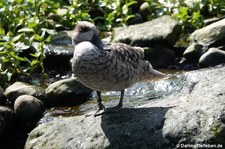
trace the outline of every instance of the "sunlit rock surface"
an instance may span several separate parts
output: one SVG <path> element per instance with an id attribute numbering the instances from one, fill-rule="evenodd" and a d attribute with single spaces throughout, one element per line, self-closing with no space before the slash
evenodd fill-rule
<path id="1" fill-rule="evenodd" d="M 54 118 L 52 121 L 41 124 L 30 133 L 25 146 L 26 149 L 37 148 L 94 148 L 165 148 L 165 149 L 178 147 L 183 144 L 218 144 L 225 145 L 225 90 L 224 92 L 225 84 L 225 67 L 214 68 L 195 71 L 183 73 L 179 75 L 171 76 L 166 80 L 162 80 L 152 86 L 156 91 L 155 95 L 151 95 L 150 90 L 152 84 L 147 83 L 137 90 L 128 90 L 124 101 L 131 101 L 130 98 L 136 98 L 136 102 L 131 107 L 129 102 L 125 102 L 125 107 L 119 113 L 104 114 L 98 117 L 94 117 L 91 113 L 94 108 L 84 111 L 85 115 Z M 178 78 L 179 83 L 175 82 Z M 103 99 L 106 95 L 104 93 Z"/>
<path id="2" fill-rule="evenodd" d="M 170 47 L 174 46 L 175 43 L 179 37 L 181 33 L 181 27 L 179 26 L 177 21 L 175 20 L 170 16 L 162 16 L 162 17 L 140 24 L 134 25 L 127 27 L 123 27 L 115 28 L 113 34 L 113 41 L 116 42 L 121 42 L 136 46 L 147 47 L 154 45 L 160 45 L 166 47 Z"/>

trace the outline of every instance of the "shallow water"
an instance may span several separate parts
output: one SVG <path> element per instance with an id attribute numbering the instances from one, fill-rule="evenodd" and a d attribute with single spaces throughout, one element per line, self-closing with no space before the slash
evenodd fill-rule
<path id="1" fill-rule="evenodd" d="M 181 92 L 189 92 L 190 87 L 192 86 L 194 82 L 198 82 L 197 81 L 194 76 L 192 76 L 188 73 L 182 71 L 166 70 L 160 70 L 168 75 L 168 78 L 158 81 L 154 81 L 142 82 L 134 84 L 133 86 L 125 90 L 125 94 L 124 98 L 123 107 L 130 108 L 139 106 L 147 103 L 151 100 L 163 100 L 165 97 L 175 93 Z M 97 109 L 97 105 L 96 101 L 97 97 L 96 92 L 93 92 L 93 94 L 90 100 L 83 104 L 79 106 L 69 107 L 55 107 L 47 110 L 47 111 L 44 116 L 39 122 L 40 123 L 45 123 L 54 120 L 55 118 L 62 117 L 68 117 L 72 116 L 83 115 L 91 113 Z M 119 101 L 120 92 L 110 91 L 112 92 L 103 92 L 102 94 L 103 104 L 107 107 L 112 107 L 117 105 Z"/>

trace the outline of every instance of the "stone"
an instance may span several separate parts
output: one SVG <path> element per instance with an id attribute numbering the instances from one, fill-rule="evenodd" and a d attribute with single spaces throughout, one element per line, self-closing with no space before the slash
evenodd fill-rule
<path id="1" fill-rule="evenodd" d="M 195 43 L 193 43 L 184 51 L 183 56 L 187 61 L 198 62 L 199 59 L 203 53 L 204 49 L 203 51 L 203 46 L 201 44 Z"/>
<path id="2" fill-rule="evenodd" d="M 203 21 L 205 26 L 206 26 L 219 21 L 223 19 L 225 19 L 225 16 L 222 16 L 218 18 L 217 17 L 206 19 Z"/>
<path id="3" fill-rule="evenodd" d="M 129 108 L 124 108 L 116 113 L 109 113 L 96 117 L 92 115 L 85 115 L 70 117 L 60 117 L 50 122 L 41 124 L 30 133 L 25 145 L 25 149 L 40 148 L 84 148 L 88 149 L 95 148 L 156 148 L 161 149 L 178 148 L 186 144 L 203 144 L 218 144 L 221 146 L 225 146 L 225 90 L 224 92 L 225 84 L 225 70 L 224 72 L 225 67 L 214 67 L 216 68 L 205 69 L 188 72 L 175 77 L 183 77 L 183 80 L 189 80 L 189 85 L 184 84 L 181 91 L 169 95 L 158 100 L 150 100 L 149 103 L 137 107 Z"/>
<path id="4" fill-rule="evenodd" d="M 199 60 L 199 66 L 202 67 L 207 67 L 214 66 L 225 63 L 225 51 L 221 50 L 217 48 L 210 48 L 207 52 L 202 55 Z"/>
<path id="5" fill-rule="evenodd" d="M 46 102 L 49 106 L 58 106 L 71 105 L 75 105 L 80 104 L 88 99 L 88 98 L 92 92 L 92 90 L 86 87 L 77 81 L 76 82 L 76 78 L 70 78 L 66 79 L 63 79 L 54 83 L 50 84 L 46 90 L 47 99 Z"/>
<path id="6" fill-rule="evenodd" d="M 13 131 L 11 130 L 14 130 L 14 126 L 16 118 L 15 119 L 15 115 L 12 109 L 8 108 L 9 107 L 0 106 L 0 140 L 7 136 L 9 136 Z"/>
<path id="7" fill-rule="evenodd" d="M 31 85 L 27 83 L 21 82 L 15 82 L 15 83 L 6 88 L 5 92 L 4 93 L 6 96 L 10 101 L 10 102 L 14 103 L 14 102 L 19 96 L 24 95 L 30 95 L 36 97 L 40 99 L 44 99 L 45 97 L 45 91 L 42 87 L 34 85 Z"/>
<path id="8" fill-rule="evenodd" d="M 207 48 L 213 47 L 217 47 L 225 45 L 225 19 L 223 19 L 219 21 L 211 24 L 207 26 L 197 30 L 192 33 L 190 37 L 191 41 L 194 42 L 198 43 L 204 46 L 205 47 L 209 47 Z"/>
<path id="9" fill-rule="evenodd" d="M 71 68 L 71 66 L 69 62 L 72 57 L 73 57 L 74 47 L 75 46 L 63 45 L 59 45 L 49 44 L 51 45 L 47 45 L 47 47 L 45 49 L 45 53 L 46 57 L 44 61 L 45 68 L 48 68 L 50 70 L 55 70 L 59 71 L 63 69 L 64 70 L 70 70 Z"/>
<path id="10" fill-rule="evenodd" d="M 58 34 L 51 35 L 51 44 L 56 45 L 67 45 L 72 44 L 71 36 L 73 32 L 73 30 L 69 31 L 63 31 L 56 33 Z"/>
<path id="11" fill-rule="evenodd" d="M 5 103 L 5 99 L 4 90 L 0 85 L 0 104 L 1 104 Z"/>
<path id="12" fill-rule="evenodd" d="M 43 114 L 43 113 L 45 110 L 44 103 L 40 100 L 32 96 L 28 95 L 20 95 L 16 100 L 14 104 L 14 108 L 16 116 L 22 121 L 25 122 L 35 122 L 39 119 L 40 119 Z"/>
<path id="13" fill-rule="evenodd" d="M 172 47 L 178 39 L 181 33 L 181 29 L 180 24 L 179 26 L 176 20 L 175 20 L 170 16 L 163 16 L 161 17 L 151 21 L 146 22 L 141 24 L 133 25 L 126 27 L 122 27 L 114 28 L 113 32 L 112 41 L 115 42 L 120 42 L 135 46 L 146 47 L 152 46 L 155 45 L 163 45 L 167 47 Z"/>
<path id="14" fill-rule="evenodd" d="M 174 51 L 167 48 L 162 47 L 158 46 L 154 46 L 156 47 L 146 47 L 144 48 L 145 54 L 145 58 L 143 59 L 145 59 L 151 62 L 151 63 L 154 69 L 155 68 L 160 68 L 164 67 L 164 68 L 169 66 L 169 65 L 173 63 L 176 56 L 176 53 Z"/>

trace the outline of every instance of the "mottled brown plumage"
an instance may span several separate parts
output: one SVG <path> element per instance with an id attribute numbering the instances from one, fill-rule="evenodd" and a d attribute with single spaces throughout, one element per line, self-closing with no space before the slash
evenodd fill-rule
<path id="1" fill-rule="evenodd" d="M 121 96 L 119 104 L 116 108 L 121 108 L 123 100 L 124 90 L 132 85 L 137 82 L 152 79 L 158 79 L 164 77 L 165 75 L 153 69 L 150 63 L 147 61 L 142 60 L 144 57 L 144 50 L 139 47 L 134 47 L 121 43 L 117 43 L 103 44 L 99 38 L 97 30 L 95 26 L 89 22 L 83 21 L 77 24 L 75 31 L 72 37 L 72 42 L 76 45 L 73 58 L 71 60 L 72 65 L 72 69 L 75 75 L 80 82 L 86 86 L 92 89 L 97 91 L 98 98 L 98 102 L 99 110 L 105 109 L 101 101 L 101 91 L 121 91 Z"/>

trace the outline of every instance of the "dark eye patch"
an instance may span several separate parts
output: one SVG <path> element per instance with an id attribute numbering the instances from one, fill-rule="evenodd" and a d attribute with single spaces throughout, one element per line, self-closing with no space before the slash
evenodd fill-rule
<path id="1" fill-rule="evenodd" d="M 89 31 L 89 28 L 87 27 L 81 27 L 80 30 L 80 32 L 85 32 Z"/>

